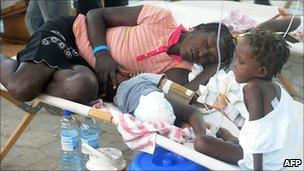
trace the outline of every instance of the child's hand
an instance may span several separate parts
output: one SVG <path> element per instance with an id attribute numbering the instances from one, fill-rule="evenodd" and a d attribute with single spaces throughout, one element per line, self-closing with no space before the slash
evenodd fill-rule
<path id="1" fill-rule="evenodd" d="M 222 127 L 221 126 L 216 134 L 217 137 L 223 139 L 225 141 L 233 142 L 234 143 L 238 144 L 238 139 L 231 134 L 230 131 L 229 131 L 226 129 Z"/>
<path id="2" fill-rule="evenodd" d="M 218 138 L 223 138 L 221 139 L 225 140 L 230 137 L 231 137 L 232 134 L 225 128 L 222 127 L 221 126 L 216 134 Z"/>

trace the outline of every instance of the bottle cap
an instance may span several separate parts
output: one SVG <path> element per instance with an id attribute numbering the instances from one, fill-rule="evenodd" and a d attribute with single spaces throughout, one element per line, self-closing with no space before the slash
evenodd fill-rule
<path id="1" fill-rule="evenodd" d="M 64 116 L 71 116 L 73 113 L 71 111 L 65 110 L 64 111 Z"/>

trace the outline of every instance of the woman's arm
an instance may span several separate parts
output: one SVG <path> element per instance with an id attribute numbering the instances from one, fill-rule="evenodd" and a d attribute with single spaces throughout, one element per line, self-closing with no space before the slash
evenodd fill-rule
<path id="1" fill-rule="evenodd" d="M 209 81 L 210 78 L 216 74 L 217 64 L 211 64 L 204 66 L 203 72 L 202 72 L 190 82 L 184 84 L 184 86 L 194 91 L 197 91 L 199 89 L 199 85 L 206 85 Z"/>
<path id="2" fill-rule="evenodd" d="M 106 43 L 106 32 L 107 28 L 115 27 L 120 26 L 133 26 L 137 24 L 137 19 L 143 7 L 144 6 L 135 6 L 133 7 L 122 7 L 104 8 L 94 9 L 89 11 L 86 16 L 87 22 L 88 32 L 90 40 L 92 47 L 94 47 L 99 44 L 104 43 Z"/>
<path id="3" fill-rule="evenodd" d="M 137 6 L 133 7 L 123 7 L 103 8 L 91 10 L 87 13 L 86 18 L 88 34 L 91 45 L 94 48 L 98 46 L 104 47 L 107 43 L 106 42 L 106 34 L 107 28 L 119 26 L 133 26 L 137 24 L 137 19 L 143 6 Z M 99 51 L 94 54 L 95 58 L 96 56 L 95 72 L 100 85 L 101 94 L 105 99 L 109 95 L 107 89 L 116 89 L 117 86 L 116 73 L 117 64 L 109 53 L 108 51 Z M 113 87 L 107 87 L 108 80 L 109 76 L 112 83 Z"/>
<path id="4" fill-rule="evenodd" d="M 203 72 L 202 72 L 190 82 L 188 82 L 188 75 L 190 72 L 189 70 L 181 68 L 173 68 L 165 72 L 166 75 L 168 79 L 172 80 L 172 81 L 182 85 L 189 89 L 194 90 L 192 91 L 197 91 L 199 87 L 199 85 L 206 85 L 211 77 L 215 75 L 217 67 L 217 64 L 210 64 L 205 66 L 204 65 L 204 69 Z M 222 64 L 221 68 L 227 64 L 223 63 Z"/>

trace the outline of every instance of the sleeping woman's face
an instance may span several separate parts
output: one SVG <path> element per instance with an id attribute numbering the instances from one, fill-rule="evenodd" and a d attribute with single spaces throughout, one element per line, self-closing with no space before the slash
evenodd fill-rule
<path id="1" fill-rule="evenodd" d="M 216 33 L 214 32 L 208 33 L 200 31 L 195 31 L 188 33 L 186 37 L 183 40 L 181 44 L 180 52 L 180 56 L 185 60 L 192 63 L 196 63 L 204 65 L 204 64 L 208 64 L 217 63 L 217 59 L 216 38 Z"/>

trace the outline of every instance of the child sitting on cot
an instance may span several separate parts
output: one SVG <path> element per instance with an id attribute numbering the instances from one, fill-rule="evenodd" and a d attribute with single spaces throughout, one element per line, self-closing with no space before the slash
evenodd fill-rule
<path id="1" fill-rule="evenodd" d="M 281 36 L 277 35 L 273 32 L 261 30 L 246 34 L 241 40 L 236 49 L 236 62 L 234 70 L 236 81 L 240 83 L 247 83 L 243 89 L 244 100 L 249 116 L 245 116 L 245 123 L 240 131 L 238 139 L 231 134 L 227 129 L 220 128 L 217 135 L 220 139 L 204 135 L 197 136 L 194 142 L 195 150 L 210 156 L 229 163 L 236 164 L 245 169 L 264 170 L 280 170 L 283 166 L 284 160 L 294 158 L 301 146 L 302 134 L 299 127 L 300 123 L 297 119 L 297 113 L 294 111 L 293 100 L 289 94 L 278 84 L 272 80 L 275 75 L 280 72 L 290 53 L 288 45 Z"/>

